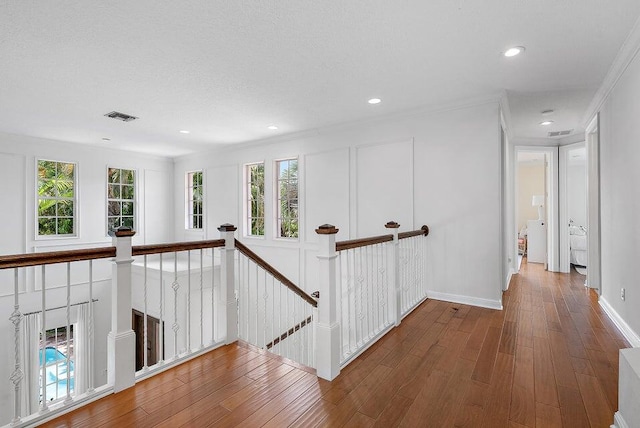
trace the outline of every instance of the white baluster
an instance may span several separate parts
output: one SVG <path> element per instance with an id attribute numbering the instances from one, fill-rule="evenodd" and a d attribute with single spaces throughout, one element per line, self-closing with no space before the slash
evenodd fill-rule
<path id="1" fill-rule="evenodd" d="M 374 306 L 375 322 L 375 332 L 382 330 L 382 326 L 380 318 L 380 311 L 381 305 L 380 294 L 379 271 L 379 248 L 380 244 L 376 244 L 373 249 L 373 259 L 372 270 L 373 278 L 375 278 L 374 283 L 375 302 Z"/>
<path id="2" fill-rule="evenodd" d="M 271 312 L 271 333 L 270 338 L 272 342 L 272 348 L 272 352 L 275 352 L 275 345 L 272 341 L 275 341 L 275 318 L 276 314 L 275 305 L 276 298 L 275 289 L 275 277 L 272 276 L 271 279 L 272 279 L 271 284 L 272 284 L 271 291 L 271 301 L 272 305 Z"/>
<path id="3" fill-rule="evenodd" d="M 89 260 L 89 307 L 88 305 L 89 313 L 89 334 L 88 365 L 89 376 L 88 383 L 87 394 L 92 394 L 94 391 L 94 385 L 95 381 L 94 376 L 94 315 L 93 288 L 93 260 Z M 43 318 L 43 329 L 44 327 L 44 316 Z"/>
<path id="4" fill-rule="evenodd" d="M 348 352 L 352 353 L 352 345 L 354 341 L 355 331 L 351 321 L 354 314 L 355 302 L 353 279 L 351 272 L 351 266 L 349 256 L 352 251 L 350 250 L 346 250 L 339 253 L 341 261 L 340 265 L 346 265 L 347 271 L 346 277 L 347 283 L 347 304 L 346 319 L 348 335 Z M 342 311 L 342 322 L 345 322 L 345 311 Z M 346 350 L 341 350 L 341 355 L 344 355 Z"/>
<path id="5" fill-rule="evenodd" d="M 45 265 L 41 265 L 41 311 L 42 316 L 41 323 L 41 351 L 42 359 L 41 375 L 42 383 L 41 381 L 42 400 L 40 404 L 40 412 L 44 413 L 48 411 L 46 388 L 46 343 L 46 294 Z"/>
<path id="6" fill-rule="evenodd" d="M 14 417 L 11 423 L 13 425 L 19 424 L 21 420 L 21 404 L 20 400 L 21 390 L 21 382 L 24 377 L 24 373 L 21 368 L 20 347 L 20 326 L 23 316 L 19 309 L 18 268 L 14 268 L 14 309 L 9 319 L 14 325 L 14 370 L 11 375 L 10 379 L 14 386 Z"/>
<path id="7" fill-rule="evenodd" d="M 204 300 L 203 281 L 203 249 L 200 249 L 200 275 L 199 279 L 200 287 L 200 343 L 199 348 L 200 350 L 204 348 L 204 337 L 203 333 L 204 327 L 203 313 L 204 309 L 204 305 L 203 300 Z M 213 274 L 213 265 L 212 267 L 212 276 Z M 213 293 L 213 287 L 212 290 Z"/>
<path id="8" fill-rule="evenodd" d="M 147 276 L 147 268 L 148 270 L 147 261 L 147 255 L 144 255 L 144 282 L 143 286 L 144 296 L 144 310 L 143 333 L 143 359 L 144 359 L 142 371 L 148 371 L 148 339 L 147 306 L 148 297 Z"/>
<path id="9" fill-rule="evenodd" d="M 172 284 L 172 288 L 174 291 L 174 322 L 172 326 L 174 333 L 174 359 L 178 359 L 179 355 L 178 348 L 178 332 L 180 327 L 178 323 L 178 291 L 180 287 L 178 280 L 177 256 L 177 252 L 174 252 L 174 280 Z"/>
<path id="10" fill-rule="evenodd" d="M 264 271 L 264 277 L 263 288 L 264 292 L 263 297 L 263 337 L 262 348 L 266 350 L 267 340 L 267 326 L 268 328 L 267 319 L 267 308 L 268 300 L 269 296 L 267 292 L 267 273 L 268 272 Z"/>
<path id="11" fill-rule="evenodd" d="M 259 288 L 259 266 L 255 263 L 255 289 L 256 293 L 255 316 L 255 345 L 259 347 L 259 306 L 260 308 L 259 302 L 261 294 Z"/>
<path id="12" fill-rule="evenodd" d="M 187 316 L 186 341 L 186 352 L 191 354 L 191 335 L 192 331 L 191 314 L 191 252 L 189 249 L 187 252 Z"/>
<path id="13" fill-rule="evenodd" d="M 159 253 L 159 271 L 160 269 L 159 278 L 159 326 L 160 330 L 159 335 L 159 349 L 158 364 L 164 363 L 164 336 L 165 328 L 164 330 L 163 309 L 164 304 L 163 299 L 164 292 L 163 275 L 163 253 Z"/>
<path id="14" fill-rule="evenodd" d="M 215 248 L 212 248 L 211 251 L 211 345 L 215 344 L 215 336 L 216 328 L 215 330 L 216 325 L 215 320 L 216 316 L 215 293 Z"/>
<path id="15" fill-rule="evenodd" d="M 70 386 L 72 373 L 71 368 L 71 344 L 72 336 L 71 332 L 70 311 L 70 293 L 71 287 L 70 268 L 70 264 L 68 261 L 66 264 L 67 279 L 66 290 L 66 344 L 67 348 L 66 369 L 67 378 L 66 385 L 66 397 L 64 401 L 65 404 L 69 404 L 72 402 Z"/>

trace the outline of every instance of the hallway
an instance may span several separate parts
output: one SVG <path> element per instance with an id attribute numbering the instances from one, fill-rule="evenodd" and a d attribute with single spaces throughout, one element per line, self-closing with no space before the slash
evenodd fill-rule
<path id="1" fill-rule="evenodd" d="M 242 344 L 234 344 L 220 348 L 179 367 L 139 383 L 134 388 L 98 401 L 48 424 L 52 427 L 79 426 L 168 426 L 236 426 L 309 427 L 405 426 L 532 427 L 609 427 L 617 407 L 618 349 L 629 346 L 598 306 L 596 295 L 582 285 L 584 278 L 576 273 L 560 274 L 545 272 L 541 265 L 523 263 L 521 273 L 513 277 L 510 288 L 504 295 L 505 310 L 497 311 L 431 300 L 426 301 L 393 330 L 352 363 L 331 383 L 319 379 L 301 367 Z"/>

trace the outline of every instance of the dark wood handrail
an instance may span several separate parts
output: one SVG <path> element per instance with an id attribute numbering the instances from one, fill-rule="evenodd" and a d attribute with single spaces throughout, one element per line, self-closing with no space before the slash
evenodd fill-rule
<path id="1" fill-rule="evenodd" d="M 95 248 L 49 252 L 45 252 L 0 256 L 0 269 L 4 269 L 37 266 L 51 264 L 81 261 L 108 258 L 112 258 L 116 256 L 116 247 L 105 247 L 103 248 Z"/>
<path id="2" fill-rule="evenodd" d="M 216 240 L 194 241 L 165 244 L 158 244 L 135 246 L 132 247 L 132 255 L 135 256 L 164 253 L 184 251 L 211 248 L 222 247 L 226 244 L 224 239 L 218 239 Z"/>
<path id="3" fill-rule="evenodd" d="M 393 241 L 393 234 L 384 235 L 365 238 L 361 238 L 357 239 L 336 242 L 336 251 L 340 251 L 362 247 L 387 242 Z"/>
<path id="4" fill-rule="evenodd" d="M 314 307 L 317 307 L 317 301 L 310 296 L 291 281 L 283 275 L 267 262 L 243 244 L 236 239 L 235 244 L 236 248 L 243 254 L 265 270 L 284 285 Z"/>
<path id="5" fill-rule="evenodd" d="M 404 232 L 398 234 L 398 238 L 400 239 L 411 238 L 409 237 L 420 236 L 422 235 L 427 236 L 429 234 L 429 230 L 428 226 L 425 225 L 421 227 L 423 228 L 417 230 Z"/>

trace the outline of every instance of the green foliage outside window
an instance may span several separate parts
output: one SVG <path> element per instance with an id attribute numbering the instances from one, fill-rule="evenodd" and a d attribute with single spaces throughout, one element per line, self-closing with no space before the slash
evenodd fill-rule
<path id="1" fill-rule="evenodd" d="M 278 194 L 278 236 L 286 238 L 297 238 L 299 233 L 298 212 L 298 163 L 297 159 L 289 159 L 277 162 L 278 180 L 277 179 Z"/>
<path id="2" fill-rule="evenodd" d="M 265 224 L 265 208 L 264 197 L 265 191 L 264 168 L 264 163 L 247 165 L 248 205 L 248 235 L 255 236 L 264 236 Z"/>
<path id="3" fill-rule="evenodd" d="M 109 231 L 117 230 L 120 226 L 124 226 L 134 229 L 135 209 L 135 171 L 115 168 L 108 168 L 107 191 L 107 202 L 108 206 L 107 219 L 107 226 Z"/>
<path id="4" fill-rule="evenodd" d="M 196 172 L 192 172 L 187 174 L 188 186 L 188 199 L 187 204 L 188 214 L 188 229 L 203 229 L 203 174 L 201 170 Z"/>
<path id="5" fill-rule="evenodd" d="M 71 163 L 42 160 L 38 160 L 38 232 L 39 236 L 73 235 L 75 231 L 75 164 Z"/>

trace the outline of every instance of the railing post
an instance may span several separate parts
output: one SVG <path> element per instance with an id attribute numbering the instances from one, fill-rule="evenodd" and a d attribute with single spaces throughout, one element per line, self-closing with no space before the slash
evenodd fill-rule
<path id="1" fill-rule="evenodd" d="M 390 221 L 385 224 L 385 228 L 390 229 L 393 235 L 393 241 L 389 243 L 390 253 L 388 260 L 389 265 L 388 272 L 390 272 L 389 279 L 389 297 L 391 316 L 396 326 L 400 325 L 402 317 L 401 298 L 401 286 L 399 270 L 399 243 L 398 232 L 400 225 L 394 221 Z"/>
<path id="2" fill-rule="evenodd" d="M 337 294 L 336 263 L 337 255 L 335 241 L 335 236 L 339 230 L 332 225 L 326 224 L 319 226 L 316 230 L 320 240 L 320 245 L 318 258 L 319 262 L 319 292 L 316 346 L 316 363 L 317 375 L 323 379 L 332 380 L 340 374 L 340 357 L 341 353 L 340 330 L 340 325 L 337 318 Z"/>
<path id="3" fill-rule="evenodd" d="M 116 250 L 116 255 L 112 269 L 111 304 L 112 308 L 111 321 L 111 330 L 108 335 L 108 383 L 114 387 L 114 392 L 118 392 L 135 385 L 135 334 L 133 330 L 131 321 L 132 313 L 132 282 L 131 265 L 133 261 L 132 256 L 132 238 L 136 233 L 129 228 L 120 227 L 117 231 L 109 232 Z"/>
<path id="4" fill-rule="evenodd" d="M 219 334 L 224 334 L 226 344 L 235 342 L 238 338 L 238 322 L 237 303 L 235 293 L 235 271 L 234 267 L 235 249 L 235 239 L 234 232 L 238 229 L 229 223 L 221 225 L 218 229 L 222 239 L 225 239 L 225 245 L 221 250 L 221 278 L 220 299 L 221 305 L 219 313 L 220 315 L 220 321 L 218 324 L 220 328 Z"/>

